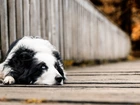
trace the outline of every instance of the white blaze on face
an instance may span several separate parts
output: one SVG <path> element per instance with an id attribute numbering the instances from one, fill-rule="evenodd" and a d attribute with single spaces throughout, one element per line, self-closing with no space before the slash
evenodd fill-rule
<path id="1" fill-rule="evenodd" d="M 35 55 L 35 59 L 36 57 L 39 62 L 44 62 L 48 68 L 47 70 L 44 70 L 43 74 L 39 77 L 38 77 L 36 82 L 34 83 L 37 84 L 45 84 L 52 85 L 56 83 L 55 77 L 60 76 L 61 76 L 59 72 L 58 72 L 54 66 L 54 65 L 56 61 L 55 57 L 53 55 L 45 53 L 38 53 Z"/>

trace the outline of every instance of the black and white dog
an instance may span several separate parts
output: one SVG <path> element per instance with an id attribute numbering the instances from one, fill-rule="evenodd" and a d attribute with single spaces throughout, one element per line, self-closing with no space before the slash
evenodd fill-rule
<path id="1" fill-rule="evenodd" d="M 59 52 L 57 51 L 53 45 L 51 45 L 49 41 L 39 38 L 26 36 L 12 43 L 7 54 L 6 58 L 4 62 L 0 64 L 0 70 L 1 78 L 3 79 L 3 83 L 6 84 L 15 84 L 13 83 L 22 84 L 45 84 L 50 85 L 59 84 L 63 84 L 66 77 Z"/>

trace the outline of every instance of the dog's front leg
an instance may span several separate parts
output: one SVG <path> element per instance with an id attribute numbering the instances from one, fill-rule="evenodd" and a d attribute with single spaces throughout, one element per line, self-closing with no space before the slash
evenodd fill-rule
<path id="1" fill-rule="evenodd" d="M 15 83 L 15 79 L 11 76 L 6 76 L 4 79 L 3 83 L 6 84 L 14 84 Z"/>
<path id="2" fill-rule="evenodd" d="M 0 64 L 0 81 L 4 83 L 5 84 L 11 84 L 15 83 L 15 80 L 12 76 L 8 75 L 7 77 L 8 72 L 9 73 L 11 69 L 9 68 L 4 68 L 4 64 L 6 64 L 4 62 Z"/>
<path id="3" fill-rule="evenodd" d="M 14 84 L 15 82 L 15 80 L 12 72 L 13 70 L 9 67 L 4 67 L 3 71 L 2 69 L 3 77 L 3 84 Z"/>
<path id="4" fill-rule="evenodd" d="M 4 67 L 4 63 L 1 63 L 0 66 L 0 79 L 2 79 L 4 75 L 3 72 Z"/>
<path id="5" fill-rule="evenodd" d="M 0 66 L 0 83 L 3 83 L 4 75 L 3 71 L 4 67 L 4 63 L 1 63 Z"/>

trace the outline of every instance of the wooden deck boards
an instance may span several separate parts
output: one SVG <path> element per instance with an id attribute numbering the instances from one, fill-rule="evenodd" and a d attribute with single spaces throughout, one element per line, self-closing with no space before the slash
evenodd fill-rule
<path id="1" fill-rule="evenodd" d="M 44 104 L 53 105 L 89 105 L 93 104 L 98 105 L 107 105 L 105 104 L 114 105 L 140 105 L 140 61 L 135 61 L 133 62 L 123 62 L 119 63 L 102 65 L 98 66 L 88 67 L 81 67 L 68 69 L 67 72 L 68 79 L 64 85 L 60 86 L 56 86 L 36 85 L 4 85 L 0 84 L 0 104 L 11 105 L 9 104 L 14 103 L 14 105 L 24 105 L 29 103 L 33 104 L 46 105 Z"/>

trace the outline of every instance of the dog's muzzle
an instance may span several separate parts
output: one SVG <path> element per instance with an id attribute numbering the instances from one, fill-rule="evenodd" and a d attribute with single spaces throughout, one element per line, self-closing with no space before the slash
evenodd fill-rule
<path id="1" fill-rule="evenodd" d="M 55 78 L 57 86 L 58 85 L 64 84 L 63 83 L 63 77 L 59 76 L 55 77 Z"/>

